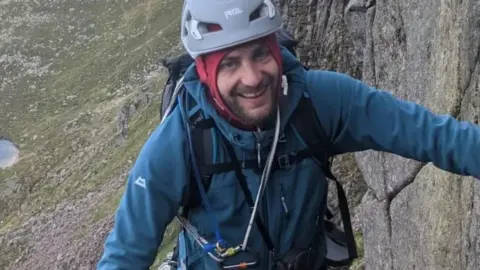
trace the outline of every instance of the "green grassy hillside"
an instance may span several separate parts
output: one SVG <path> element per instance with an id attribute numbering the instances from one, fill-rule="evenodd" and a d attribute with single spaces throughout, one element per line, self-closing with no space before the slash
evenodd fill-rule
<path id="1" fill-rule="evenodd" d="M 0 136 L 7 136 L 20 146 L 20 161 L 12 167 L 0 172 L 0 269 L 52 269 L 62 264 L 69 269 L 95 265 L 89 252 L 100 253 L 104 241 L 93 237 L 104 237 L 111 224 L 111 217 L 120 198 L 127 173 L 144 141 L 159 122 L 158 113 L 159 95 L 165 76 L 159 70 L 159 58 L 180 51 L 178 39 L 181 2 L 170 0 L 76 1 L 18 1 L 0 0 L 0 121 Z M 127 118 L 127 130 L 120 121 Z"/>

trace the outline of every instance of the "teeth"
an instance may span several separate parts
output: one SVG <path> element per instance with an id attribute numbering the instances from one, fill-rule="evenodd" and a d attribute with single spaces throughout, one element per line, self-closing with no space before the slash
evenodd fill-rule
<path id="1" fill-rule="evenodd" d="M 262 92 L 258 93 L 256 93 L 244 94 L 245 97 L 253 97 L 260 96 L 258 95 Z"/>
<path id="2" fill-rule="evenodd" d="M 265 89 L 262 90 L 262 91 L 254 93 L 243 93 L 242 96 L 248 98 L 255 98 L 260 96 L 264 93 Z"/>

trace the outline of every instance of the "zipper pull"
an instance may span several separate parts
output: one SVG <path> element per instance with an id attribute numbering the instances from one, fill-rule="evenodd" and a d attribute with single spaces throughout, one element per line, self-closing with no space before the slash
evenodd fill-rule
<path id="1" fill-rule="evenodd" d="M 281 191 L 281 199 L 282 205 L 284 209 L 287 219 L 288 219 L 289 215 L 288 206 L 287 208 L 286 200 L 284 194 L 283 188 L 283 184 L 280 185 Z"/>
<path id="2" fill-rule="evenodd" d="M 258 136 L 256 139 L 257 143 L 256 147 L 257 149 L 257 159 L 258 167 L 260 170 L 262 166 L 261 155 L 261 141 Z M 260 133 L 262 131 L 258 126 L 256 131 Z"/>
<path id="3" fill-rule="evenodd" d="M 284 74 L 282 77 L 282 82 L 283 94 L 285 97 L 288 93 L 288 81 L 286 76 Z"/>

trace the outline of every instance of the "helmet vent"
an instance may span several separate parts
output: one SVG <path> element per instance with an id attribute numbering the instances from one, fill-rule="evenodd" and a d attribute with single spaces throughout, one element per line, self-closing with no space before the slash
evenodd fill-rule
<path id="1" fill-rule="evenodd" d="M 266 16 L 268 16 L 268 6 L 264 3 L 262 3 L 259 7 L 252 12 L 249 17 L 249 21 L 251 22 Z"/>
<path id="2" fill-rule="evenodd" d="M 207 32 L 216 32 L 222 30 L 222 28 L 219 24 L 207 23 L 209 24 L 205 24 L 205 28 L 209 31 Z"/>

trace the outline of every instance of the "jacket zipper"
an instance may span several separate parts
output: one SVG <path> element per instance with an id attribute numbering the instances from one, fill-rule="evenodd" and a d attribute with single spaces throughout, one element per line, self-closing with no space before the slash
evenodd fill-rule
<path id="1" fill-rule="evenodd" d="M 264 225 L 267 231 L 266 233 L 270 235 L 268 221 L 268 216 L 267 212 L 268 208 L 268 203 L 267 190 L 265 190 L 263 201 L 263 205 L 264 219 Z M 266 263 L 267 261 L 267 265 L 266 269 L 270 269 L 270 263 L 271 257 L 272 257 L 270 253 L 271 252 L 267 247 L 265 250 L 265 258 L 267 258 Z"/>
<path id="2" fill-rule="evenodd" d="M 257 146 L 257 160 L 258 168 L 260 169 L 262 164 L 261 163 L 261 145 L 258 141 Z"/>
<path id="3" fill-rule="evenodd" d="M 268 216 L 267 212 L 268 208 L 268 198 L 267 189 L 265 186 L 265 191 L 262 198 L 261 199 L 263 203 L 262 211 L 264 224 L 268 234 L 269 234 L 268 220 Z M 259 140 L 256 145 L 257 155 L 257 164 L 259 169 L 261 169 L 262 164 L 261 155 L 261 144 Z M 266 263 L 266 269 L 270 269 L 270 262 L 271 258 L 269 249 L 265 247 L 265 253 L 264 258 L 267 258 Z M 259 180 L 261 181 L 262 174 L 260 170 L 259 171 Z"/>

